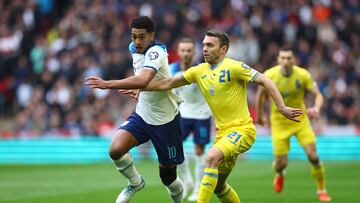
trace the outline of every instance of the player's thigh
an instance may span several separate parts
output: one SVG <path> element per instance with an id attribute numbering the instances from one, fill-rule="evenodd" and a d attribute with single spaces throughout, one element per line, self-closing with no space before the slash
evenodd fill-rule
<path id="1" fill-rule="evenodd" d="M 288 153 L 290 149 L 290 139 L 292 135 L 292 132 L 289 132 L 282 129 L 277 128 L 273 128 L 272 131 L 272 136 L 273 154 L 276 156 L 284 155 L 288 154 Z"/>
<path id="2" fill-rule="evenodd" d="M 310 126 L 307 126 L 302 128 L 297 132 L 296 133 L 296 137 L 301 146 L 303 146 L 303 147 L 307 145 L 316 143 L 316 137 L 314 132 Z"/>
<path id="3" fill-rule="evenodd" d="M 183 148 L 182 141 L 182 135 L 180 125 L 180 117 L 176 116 L 173 121 L 170 122 L 163 125 L 156 126 L 152 126 L 150 130 L 150 138 L 153 144 L 158 156 L 158 160 L 161 165 L 166 166 L 164 165 L 181 164 L 184 160 Z"/>
<path id="4" fill-rule="evenodd" d="M 182 118 L 180 120 L 182 135 L 182 137 L 184 142 L 195 129 L 195 121 L 194 119 Z"/>
<path id="5" fill-rule="evenodd" d="M 139 144 L 138 140 L 130 133 L 127 131 L 122 129 L 118 129 L 115 133 L 110 146 L 110 150 L 111 152 L 116 151 L 119 153 L 125 154 L 127 152 L 133 147 Z"/>
<path id="6" fill-rule="evenodd" d="M 250 149 L 255 141 L 256 137 L 256 130 L 253 124 L 239 127 L 231 128 L 225 131 L 219 131 L 216 136 L 214 145 L 223 152 L 224 156 L 223 160 L 219 166 L 219 173 L 230 173 L 232 169 L 235 165 L 238 155 L 245 152 Z"/>
<path id="7" fill-rule="evenodd" d="M 147 142 L 150 138 L 149 134 L 147 132 L 147 126 L 148 124 L 143 121 L 141 117 L 135 113 L 133 113 L 128 119 L 128 120 L 124 122 L 116 132 L 114 138 L 113 136 L 112 142 L 110 148 L 110 154 L 111 158 L 116 159 L 120 158 L 123 154 L 127 153 L 133 147 L 141 144 Z"/>
<path id="8" fill-rule="evenodd" d="M 205 145 L 209 143 L 210 141 L 210 132 L 211 118 L 207 118 L 209 119 L 197 119 L 195 124 L 195 128 L 194 139 L 195 144 L 200 145 Z"/>

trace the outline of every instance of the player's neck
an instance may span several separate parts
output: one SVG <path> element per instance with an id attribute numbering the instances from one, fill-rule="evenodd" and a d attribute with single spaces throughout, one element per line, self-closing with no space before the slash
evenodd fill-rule
<path id="1" fill-rule="evenodd" d="M 210 65 L 215 67 L 219 65 L 217 64 L 219 64 L 223 61 L 225 57 L 220 57 L 217 59 L 213 61 L 215 62 L 209 63 Z"/>
<path id="2" fill-rule="evenodd" d="M 293 67 L 285 68 L 286 67 L 281 67 L 281 74 L 286 77 L 290 77 L 292 75 L 293 71 Z"/>

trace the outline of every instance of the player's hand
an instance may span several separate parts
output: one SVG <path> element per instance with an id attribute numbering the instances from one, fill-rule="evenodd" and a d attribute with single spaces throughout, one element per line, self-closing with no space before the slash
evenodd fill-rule
<path id="1" fill-rule="evenodd" d="M 125 94 L 131 97 L 133 100 L 138 101 L 138 99 L 140 91 L 139 89 L 135 90 L 118 90 L 119 93 Z"/>
<path id="2" fill-rule="evenodd" d="M 106 81 L 104 81 L 104 80 L 100 78 L 95 76 L 91 76 L 91 77 L 86 78 L 85 83 L 85 85 L 89 85 L 91 89 L 97 88 L 102 89 L 106 89 Z"/>
<path id="3" fill-rule="evenodd" d="M 260 117 L 257 118 L 257 122 L 259 125 L 266 126 L 267 126 L 267 118 L 264 116 Z"/>
<path id="4" fill-rule="evenodd" d="M 289 107 L 286 106 L 279 108 L 279 111 L 287 118 L 291 120 L 296 122 L 300 122 L 301 121 L 296 118 L 296 117 L 300 116 L 303 113 L 301 109 L 296 109 Z"/>
<path id="5" fill-rule="evenodd" d="M 307 113 L 309 117 L 314 119 L 318 119 L 320 115 L 320 112 L 318 108 L 314 107 L 310 108 L 307 109 Z"/>

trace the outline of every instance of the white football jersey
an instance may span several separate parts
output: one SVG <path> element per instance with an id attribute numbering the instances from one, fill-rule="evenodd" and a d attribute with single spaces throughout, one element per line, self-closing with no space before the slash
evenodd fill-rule
<path id="1" fill-rule="evenodd" d="M 192 83 L 192 84 L 187 85 L 176 88 L 175 91 L 184 101 L 180 104 L 180 113 L 182 118 L 195 119 L 206 119 L 210 118 L 212 114 L 210 109 L 206 101 L 196 83 Z M 180 74 L 183 72 L 180 67 L 180 64 L 181 63 L 178 62 L 170 64 L 170 69 L 173 76 Z"/>
<path id="2" fill-rule="evenodd" d="M 151 125 L 162 125 L 167 123 L 173 120 L 178 113 L 178 107 L 177 103 L 179 102 L 180 98 L 171 91 L 140 91 L 138 101 L 135 112 L 147 123 Z M 158 43 L 154 43 L 142 54 L 136 53 L 135 45 L 132 43 L 128 46 L 133 59 L 133 63 L 134 71 L 135 75 L 139 74 L 140 70 L 144 68 L 151 68 L 157 72 L 153 79 L 156 80 L 167 77 L 171 76 L 168 64 L 168 60 L 167 53 L 165 45 Z"/>

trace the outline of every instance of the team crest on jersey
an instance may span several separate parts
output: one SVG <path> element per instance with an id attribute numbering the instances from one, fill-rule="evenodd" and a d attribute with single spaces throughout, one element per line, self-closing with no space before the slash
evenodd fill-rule
<path id="1" fill-rule="evenodd" d="M 148 57 L 151 59 L 149 60 L 154 60 L 158 58 L 159 56 L 158 52 L 149 52 Z"/>
<path id="2" fill-rule="evenodd" d="M 214 87 L 212 84 L 209 88 L 209 92 L 211 96 L 214 96 L 215 92 L 214 91 Z"/>
<path id="3" fill-rule="evenodd" d="M 244 63 L 242 63 L 242 67 L 247 70 L 251 69 L 251 67 Z"/>
<path id="4" fill-rule="evenodd" d="M 300 89 L 301 88 L 301 84 L 299 79 L 297 79 L 296 82 L 296 89 Z"/>

